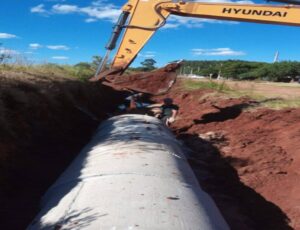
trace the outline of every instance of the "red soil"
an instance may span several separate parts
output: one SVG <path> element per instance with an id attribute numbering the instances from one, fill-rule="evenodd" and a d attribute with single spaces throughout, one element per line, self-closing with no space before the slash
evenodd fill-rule
<path id="1" fill-rule="evenodd" d="M 246 98 L 228 99 L 205 96 L 209 91 L 200 90 L 187 92 L 183 92 L 178 88 L 174 88 L 167 96 L 173 98 L 176 104 L 180 106 L 178 119 L 173 126 L 174 132 L 192 149 L 191 161 L 192 167 L 199 178 L 199 182 L 206 191 L 211 194 L 232 229 L 300 229 L 300 183 L 298 183 L 300 162 L 300 109 L 273 110 L 265 108 L 255 108 L 259 103 Z M 156 97 L 155 100 L 160 101 L 162 97 Z"/>
<path id="2" fill-rule="evenodd" d="M 40 199 L 45 192 L 64 170 L 88 141 L 100 122 L 108 117 L 123 100 L 124 95 L 96 83 L 87 83 L 71 78 L 19 72 L 0 72 L 0 215 L 0 229 L 11 230 L 25 229 L 39 210 Z"/>
<path id="3" fill-rule="evenodd" d="M 190 163 L 201 185 L 213 198 L 232 229 L 242 230 L 247 229 L 300 229 L 300 183 L 296 181 L 299 176 L 300 156 L 300 109 L 288 109 L 277 111 L 266 109 L 244 110 L 260 104 L 247 98 L 229 99 L 207 96 L 210 91 L 196 91 L 184 92 L 174 87 L 169 94 L 180 107 L 178 119 L 172 127 L 179 139 L 183 140 L 191 150 Z M 0 76 L 1 85 L 0 104 L 0 151 L 0 183 L 1 229 L 23 229 L 37 212 L 39 198 L 83 146 L 97 126 L 98 122 L 106 118 L 123 99 L 123 95 L 97 84 L 87 84 L 68 79 L 45 79 L 41 77 L 33 77 L 22 74 L 16 79 Z M 158 88 L 160 79 L 149 84 L 143 81 L 134 83 L 134 87 L 142 87 L 147 90 L 152 91 Z M 162 96 L 153 99 L 160 101 Z"/>
<path id="4" fill-rule="evenodd" d="M 110 75 L 105 77 L 106 81 L 103 82 L 103 84 L 110 86 L 117 90 L 129 89 L 130 90 L 146 93 L 154 95 L 159 95 L 167 92 L 175 82 L 177 74 L 176 73 L 176 69 L 180 68 L 180 63 L 171 63 L 164 67 L 150 72 L 145 72 L 135 73 L 128 75 Z"/>

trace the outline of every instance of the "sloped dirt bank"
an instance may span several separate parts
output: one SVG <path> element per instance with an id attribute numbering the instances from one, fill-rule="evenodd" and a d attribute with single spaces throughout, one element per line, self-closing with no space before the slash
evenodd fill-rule
<path id="1" fill-rule="evenodd" d="M 232 229 L 300 229 L 300 187 L 299 178 L 300 156 L 300 109 L 271 110 L 264 108 L 255 108 L 259 103 L 247 98 L 233 99 L 212 95 L 212 91 L 202 90 L 191 91 L 187 92 L 178 87 L 172 90 L 168 96 L 174 99 L 175 103 L 180 106 L 179 118 L 172 127 L 178 138 L 184 141 L 191 149 L 191 164 L 202 186 L 214 199 Z M 160 101 L 162 97 L 156 97 L 155 100 Z"/>
<path id="2" fill-rule="evenodd" d="M 123 95 L 97 83 L 86 83 L 69 78 L 54 76 L 43 76 L 42 74 L 1 72 L 0 77 L 0 219 L 0 229 L 25 229 L 36 213 L 41 196 L 63 171 L 74 157 L 88 141 L 99 122 L 107 117 L 123 99 Z"/>

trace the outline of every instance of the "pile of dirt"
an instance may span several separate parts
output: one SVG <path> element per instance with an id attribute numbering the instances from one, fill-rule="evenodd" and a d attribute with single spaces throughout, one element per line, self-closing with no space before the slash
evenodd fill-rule
<path id="1" fill-rule="evenodd" d="M 217 96 L 208 90 L 183 91 L 180 87 L 175 88 L 166 96 L 173 98 L 175 102 L 180 108 L 178 119 L 172 127 L 177 136 L 185 142 L 191 149 L 191 164 L 202 186 L 214 199 L 232 229 L 300 229 L 300 188 L 299 177 L 300 155 L 300 109 L 294 109 L 274 110 L 257 107 L 260 103 L 247 98 L 224 98 L 224 96 Z M 161 101 L 162 97 L 155 97 L 155 101 Z"/>
<path id="2" fill-rule="evenodd" d="M 180 63 L 171 63 L 164 67 L 150 72 L 143 72 L 130 74 L 126 75 L 115 75 L 114 71 L 112 76 L 109 75 L 105 77 L 103 84 L 110 86 L 117 90 L 127 89 L 139 92 L 155 95 L 163 94 L 169 91 L 175 82 L 177 75 L 176 70 L 180 67 Z"/>
<path id="3" fill-rule="evenodd" d="M 98 83 L 88 83 L 70 78 L 31 73 L 17 72 L 0 72 L 0 79 L 0 204 L 1 214 L 0 229 L 25 229 L 38 211 L 39 202 L 41 197 L 48 188 L 65 169 L 70 162 L 88 141 L 101 120 L 108 118 L 110 114 L 123 99 L 124 95 Z"/>

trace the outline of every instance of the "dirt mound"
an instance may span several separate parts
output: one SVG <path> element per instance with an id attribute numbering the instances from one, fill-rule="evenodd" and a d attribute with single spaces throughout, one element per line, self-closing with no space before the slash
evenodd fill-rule
<path id="1" fill-rule="evenodd" d="M 70 78 L 18 72 L 1 72 L 0 77 L 0 199 L 1 214 L 0 229 L 24 229 L 33 218 L 38 209 L 40 198 L 47 189 L 57 178 L 86 143 L 101 120 L 105 119 L 123 99 L 123 95 L 97 83 L 86 83 Z"/>
<path id="2" fill-rule="evenodd" d="M 178 136 L 192 149 L 191 163 L 202 185 L 213 197 L 232 229 L 300 229 L 300 183 L 296 180 L 299 178 L 300 156 L 300 109 L 271 110 L 266 108 L 256 109 L 258 103 L 248 98 L 230 99 L 214 96 L 210 96 L 212 91 L 196 91 L 184 92 L 175 87 L 169 94 L 180 107 L 179 116 L 173 127 Z"/>
<path id="3" fill-rule="evenodd" d="M 149 94 L 154 95 L 158 95 L 163 94 L 168 92 L 175 82 L 177 76 L 176 69 L 180 68 L 180 63 L 171 63 L 164 67 L 150 72 L 144 72 L 119 76 L 120 75 L 109 75 L 105 77 L 105 81 L 102 83 L 109 86 L 117 90 L 122 90 L 127 89 L 135 91 Z"/>

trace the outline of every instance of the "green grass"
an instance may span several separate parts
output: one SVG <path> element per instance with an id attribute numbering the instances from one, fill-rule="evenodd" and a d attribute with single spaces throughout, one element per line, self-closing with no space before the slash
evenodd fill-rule
<path id="1" fill-rule="evenodd" d="M 190 80 L 184 80 L 184 88 L 187 90 L 191 90 L 206 89 L 210 89 L 215 90 L 219 92 L 224 92 L 232 90 L 230 88 L 230 87 L 225 84 L 225 81 L 220 82 L 220 83 L 212 81 L 208 81 Z"/>
<path id="2" fill-rule="evenodd" d="M 261 106 L 270 108 L 275 109 L 293 108 L 300 108 L 300 98 L 292 99 L 283 99 L 277 98 L 279 99 L 270 100 L 266 100 L 261 102 Z"/>
<path id="3" fill-rule="evenodd" d="M 260 107 L 265 107 L 273 109 L 295 108 L 300 108 L 300 98 L 280 98 L 280 96 L 271 98 L 257 93 L 256 94 L 255 89 L 250 89 L 252 90 L 232 90 L 225 92 L 228 96 L 235 97 L 235 98 L 244 97 L 248 97 L 256 101 L 260 102 L 259 108 Z"/>
<path id="4" fill-rule="evenodd" d="M 237 90 L 229 87 L 224 81 L 220 82 L 210 81 L 196 80 L 192 80 L 188 79 L 183 81 L 183 86 L 184 90 L 188 90 L 189 91 L 193 90 L 208 89 L 214 90 L 219 93 L 226 97 L 233 98 L 248 97 L 260 103 L 259 107 L 265 107 L 273 109 L 296 108 L 300 108 L 300 98 L 283 99 L 279 97 L 277 98 L 269 98 L 255 92 L 255 88 L 248 90 Z"/>
<path id="5" fill-rule="evenodd" d="M 296 82 L 292 83 L 288 83 L 274 82 L 263 82 L 262 84 L 272 85 L 276 86 L 285 87 L 291 88 L 289 87 L 299 87 L 300 89 L 300 84 Z"/>
<path id="6" fill-rule="evenodd" d="M 58 76 L 76 78 L 84 81 L 88 79 L 93 76 L 95 70 L 69 65 L 45 64 L 33 65 L 11 65 L 3 64 L 1 65 L 0 66 L 0 71 L 6 71 L 25 72 L 39 74 L 43 75 L 54 76 L 52 75 Z"/>

